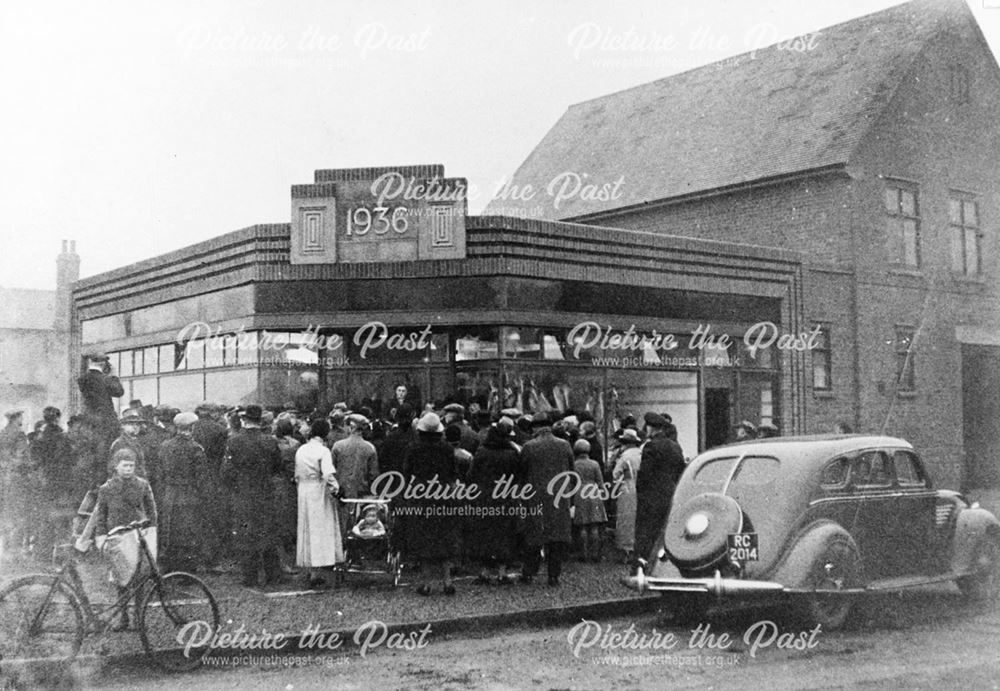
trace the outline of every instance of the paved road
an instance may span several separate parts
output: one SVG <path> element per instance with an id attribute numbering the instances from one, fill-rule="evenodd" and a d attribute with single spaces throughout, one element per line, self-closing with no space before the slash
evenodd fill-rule
<path id="1" fill-rule="evenodd" d="M 576 628 L 520 629 L 479 638 L 420 636 L 416 631 L 408 639 L 413 649 L 389 649 L 386 642 L 362 655 L 357 651 L 286 656 L 283 664 L 243 665 L 228 669 L 204 668 L 197 673 L 168 677 L 134 671 L 100 679 L 100 688 L 129 689 L 153 684 L 182 689 L 299 689 L 322 688 L 363 689 L 546 689 L 727 688 L 753 689 L 871 687 L 939 689 L 943 688 L 1000 689 L 1000 611 L 981 613 L 966 607 L 956 590 L 940 588 L 868 599 L 848 631 L 816 632 L 782 621 L 779 612 L 715 612 L 702 625 L 701 632 L 713 635 L 728 634 L 730 640 L 693 635 L 691 626 L 672 625 L 662 613 L 605 620 Z M 614 644 L 613 634 L 643 635 L 650 648 L 637 650 Z M 793 647 L 779 650 L 779 640 Z M 303 667 L 288 667 L 290 659 Z M 776 633 L 768 621 L 780 627 Z"/>

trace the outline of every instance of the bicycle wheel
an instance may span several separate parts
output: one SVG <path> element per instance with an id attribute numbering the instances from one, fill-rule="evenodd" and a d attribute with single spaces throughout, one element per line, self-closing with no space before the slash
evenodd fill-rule
<path id="1" fill-rule="evenodd" d="M 85 633 L 83 610 L 77 598 L 70 589 L 53 575 L 32 575 L 13 580 L 0 591 L 0 680 L 14 679 L 29 686 L 42 685 L 58 680 L 75 658 L 81 646 Z"/>
<path id="2" fill-rule="evenodd" d="M 219 613 L 217 603 L 206 585 L 194 575 L 181 572 L 175 572 L 163 576 L 158 583 L 154 580 L 149 581 L 152 587 L 147 587 L 139 610 L 139 629 L 142 643 L 148 657 L 165 671 L 181 671 L 196 668 L 210 649 L 210 642 L 219 629 Z"/>

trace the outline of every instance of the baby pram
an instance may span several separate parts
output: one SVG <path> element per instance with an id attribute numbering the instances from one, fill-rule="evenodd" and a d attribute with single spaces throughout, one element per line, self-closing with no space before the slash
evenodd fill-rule
<path id="1" fill-rule="evenodd" d="M 392 577 L 394 587 L 399 586 L 402 569 L 401 555 L 393 538 L 394 518 L 390 509 L 390 500 L 374 498 L 343 499 L 339 500 L 348 507 L 348 525 L 345 543 L 346 560 L 335 568 L 336 581 L 341 584 L 345 579 L 347 573 L 370 574 L 386 574 Z M 382 529 L 362 522 L 366 513 L 376 513 L 378 524 Z"/>

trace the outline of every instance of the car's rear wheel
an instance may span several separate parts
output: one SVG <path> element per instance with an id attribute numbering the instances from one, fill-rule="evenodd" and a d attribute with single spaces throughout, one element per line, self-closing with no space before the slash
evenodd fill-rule
<path id="1" fill-rule="evenodd" d="M 965 597 L 972 602 L 991 605 L 995 604 L 1000 594 L 1000 539 L 994 536 L 984 536 L 976 547 L 975 555 L 972 564 L 973 570 L 972 574 L 958 578 L 957 583 Z"/>
<path id="2" fill-rule="evenodd" d="M 838 629 L 844 625 L 850 614 L 853 602 L 849 595 L 837 595 L 838 591 L 853 587 L 859 582 L 861 573 L 860 560 L 856 546 L 849 536 L 834 533 L 825 542 L 823 546 L 817 553 L 800 587 L 815 591 L 815 594 L 804 594 L 799 604 L 798 610 L 801 616 L 811 625 L 819 625 L 826 631 Z"/>

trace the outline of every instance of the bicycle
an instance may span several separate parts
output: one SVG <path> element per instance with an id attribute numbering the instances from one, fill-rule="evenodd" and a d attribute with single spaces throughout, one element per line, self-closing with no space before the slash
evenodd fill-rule
<path id="1" fill-rule="evenodd" d="M 140 562 L 135 574 L 114 603 L 106 606 L 95 606 L 88 597 L 76 565 L 75 551 L 70 544 L 60 547 L 55 572 L 29 575 L 15 579 L 0 590 L 0 679 L 7 678 L 16 670 L 41 664 L 63 674 L 74 661 L 86 636 L 94 634 L 104 636 L 123 615 L 127 616 L 129 602 L 135 599 L 137 613 L 136 624 L 146 656 L 160 668 L 169 671 L 183 671 L 197 667 L 210 648 L 210 642 L 218 631 L 220 618 L 216 600 L 205 583 L 191 573 L 182 572 L 160 573 L 142 530 L 150 524 L 147 519 L 109 530 L 109 537 L 135 530 L 140 550 Z M 191 644 L 193 633 L 202 644 L 182 646 L 182 636 Z"/>

